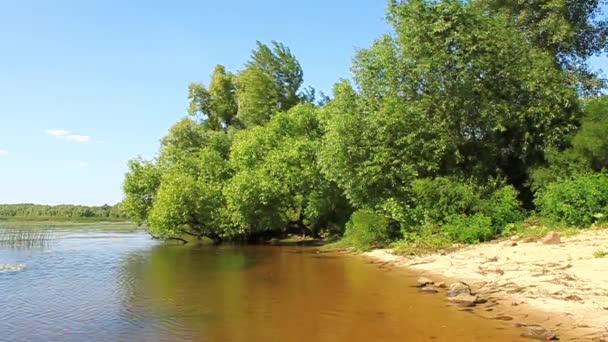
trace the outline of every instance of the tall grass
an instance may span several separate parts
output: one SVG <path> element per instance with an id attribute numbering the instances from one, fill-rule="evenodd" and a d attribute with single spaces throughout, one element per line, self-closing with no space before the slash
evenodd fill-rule
<path id="1" fill-rule="evenodd" d="M 26 229 L 4 228 L 0 227 L 0 248 L 19 248 L 17 249 L 40 248 L 46 247 L 51 243 L 53 235 L 52 231 L 40 229 Z"/>

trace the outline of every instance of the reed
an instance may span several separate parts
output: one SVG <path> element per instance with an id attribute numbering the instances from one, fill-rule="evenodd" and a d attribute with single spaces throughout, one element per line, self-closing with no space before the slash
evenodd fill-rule
<path id="1" fill-rule="evenodd" d="M 0 247 L 9 248 L 42 248 L 48 246 L 52 240 L 53 235 L 52 231 L 44 229 L 20 229 L 0 227 Z"/>

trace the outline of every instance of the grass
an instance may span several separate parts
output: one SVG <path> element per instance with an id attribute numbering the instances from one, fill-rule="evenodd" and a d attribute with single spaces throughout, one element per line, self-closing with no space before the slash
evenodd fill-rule
<path id="1" fill-rule="evenodd" d="M 441 250 L 449 251 L 454 249 L 458 246 L 446 236 L 441 234 L 427 234 L 423 235 L 412 235 L 409 239 L 398 240 L 386 245 L 376 243 L 372 245 L 368 245 L 354 244 L 347 238 L 331 241 L 320 247 L 320 250 L 327 251 L 344 251 L 346 250 L 360 252 L 364 252 L 378 248 L 391 248 L 394 253 L 400 255 L 419 255 L 432 253 Z"/>
<path id="2" fill-rule="evenodd" d="M 334 240 L 327 243 L 319 247 L 320 250 L 325 251 L 336 251 L 351 250 L 355 250 L 352 244 L 347 239 L 341 238 L 343 239 Z"/>
<path id="3" fill-rule="evenodd" d="M 551 231 L 558 232 L 563 236 L 567 237 L 569 236 L 573 236 L 581 232 L 585 228 L 571 226 L 560 223 L 553 222 L 548 220 L 536 217 L 530 217 L 522 222 L 509 225 L 504 231 L 502 235 L 507 237 L 512 236 L 518 236 L 524 238 L 541 238 Z"/>
<path id="4" fill-rule="evenodd" d="M 67 231 L 105 231 L 123 232 L 140 230 L 141 228 L 129 222 L 69 222 L 47 221 L 0 221 L 0 248 L 42 248 L 47 246 L 56 240 L 57 234 Z"/>
<path id="5" fill-rule="evenodd" d="M 395 254 L 409 256 L 415 256 L 435 253 L 439 251 L 452 251 L 464 246 L 466 244 L 458 244 L 453 241 L 446 235 L 436 232 L 424 231 L 418 234 L 412 234 L 405 239 L 392 242 L 389 246 Z M 539 239 L 543 237 L 548 233 L 552 231 L 559 232 L 562 236 L 567 237 L 575 235 L 580 233 L 586 229 L 594 229 L 588 228 L 575 227 L 553 222 L 536 217 L 531 217 L 519 223 L 509 225 L 502 234 L 495 238 L 517 236 L 524 239 L 528 238 Z M 366 248 L 356 247 L 348 239 L 344 238 L 335 242 L 329 243 L 321 248 L 328 251 L 345 250 L 365 251 L 383 246 L 367 246 Z M 598 258 L 608 256 L 608 251 L 595 251 L 594 256 Z"/>
<path id="6" fill-rule="evenodd" d="M 53 240 L 53 235 L 51 231 L 39 229 L 2 229 L 0 232 L 0 247 L 19 248 L 39 248 L 46 247 Z"/>
<path id="7" fill-rule="evenodd" d="M 444 234 L 424 234 L 422 235 L 414 235 L 404 240 L 400 240 L 392 243 L 391 246 L 395 254 L 402 255 L 411 256 L 429 254 L 442 250 L 446 251 L 453 250 L 458 246 Z"/>
<path id="8" fill-rule="evenodd" d="M 594 252 L 593 256 L 596 258 L 602 258 L 608 256 L 608 252 L 603 250 L 598 250 Z"/>

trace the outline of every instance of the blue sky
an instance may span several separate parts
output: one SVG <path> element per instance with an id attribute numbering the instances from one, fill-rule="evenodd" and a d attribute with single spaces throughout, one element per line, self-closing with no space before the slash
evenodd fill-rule
<path id="1" fill-rule="evenodd" d="M 341 77 L 348 77 L 351 60 L 356 48 L 368 46 L 372 40 L 389 29 L 384 20 L 385 0 L 316 0 L 293 2 L 275 0 L 191 1 L 129 1 L 22 0 L 0 2 L 0 203 L 28 202 L 54 204 L 65 203 L 91 204 L 116 203 L 122 196 L 120 188 L 128 159 L 138 155 L 152 158 L 158 148 L 159 140 L 173 123 L 186 114 L 188 82 L 207 81 L 214 66 L 220 63 L 235 71 L 246 61 L 256 41 L 279 40 L 291 47 L 303 66 L 306 82 L 325 92 Z M 605 57 L 593 60 L 593 67 L 598 68 L 608 64 Z"/>

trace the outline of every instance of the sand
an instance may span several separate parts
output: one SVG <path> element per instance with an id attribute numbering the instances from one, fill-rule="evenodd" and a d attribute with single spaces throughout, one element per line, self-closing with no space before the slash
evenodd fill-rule
<path id="1" fill-rule="evenodd" d="M 393 255 L 390 250 L 375 250 L 364 254 L 369 257 L 395 266 L 404 267 L 419 271 L 421 275 L 432 279 L 452 281 L 463 281 L 469 284 L 476 293 L 500 305 L 499 312 L 493 312 L 488 315 L 508 315 L 513 318 L 514 324 L 539 324 L 546 328 L 570 339 L 594 340 L 601 341 L 604 337 L 608 342 L 608 256 L 595 257 L 593 253 L 600 250 L 608 252 L 608 230 L 589 230 L 572 237 L 562 238 L 559 244 L 544 244 L 539 241 L 527 241 L 516 238 L 470 246 L 454 252 L 417 257 L 404 257 Z"/>

